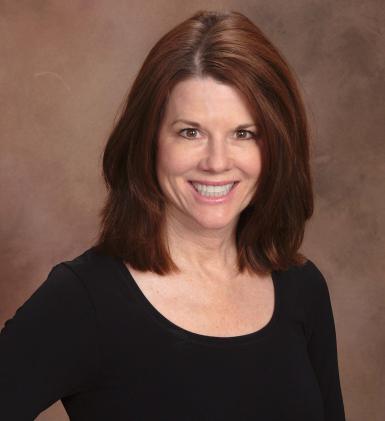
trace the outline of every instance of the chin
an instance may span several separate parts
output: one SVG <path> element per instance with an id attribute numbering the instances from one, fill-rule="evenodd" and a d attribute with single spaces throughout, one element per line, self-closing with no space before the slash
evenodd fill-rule
<path id="1" fill-rule="evenodd" d="M 220 229 L 225 228 L 231 226 L 234 222 L 235 218 L 231 218 L 227 217 L 219 218 L 214 216 L 210 218 L 194 218 L 196 223 L 200 225 L 202 228 L 209 229 Z"/>

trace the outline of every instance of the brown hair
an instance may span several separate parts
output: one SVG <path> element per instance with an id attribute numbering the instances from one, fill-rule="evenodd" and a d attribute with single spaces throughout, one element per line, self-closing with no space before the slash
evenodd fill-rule
<path id="1" fill-rule="evenodd" d="M 313 214 L 313 195 L 309 161 L 309 134 L 305 110 L 295 78 L 284 58 L 254 23 L 239 12 L 198 11 L 190 18 L 177 25 L 160 39 L 149 52 L 130 90 L 122 112 L 111 133 L 103 153 L 103 176 L 109 193 L 100 214 L 101 222 L 99 235 L 94 247 L 107 254 L 119 257 L 136 269 L 145 271 L 150 270 L 161 275 L 180 270 L 172 260 L 165 239 L 165 200 L 156 176 L 157 136 L 171 90 L 175 84 L 187 78 L 208 76 L 234 87 L 244 94 L 257 121 L 261 135 L 262 168 L 256 192 L 250 203 L 241 213 L 236 230 L 236 245 L 238 253 L 238 266 L 241 273 L 246 269 L 260 275 L 275 270 L 285 270 L 291 265 L 302 265 L 307 260 L 298 250 L 303 240 L 305 223 Z"/>

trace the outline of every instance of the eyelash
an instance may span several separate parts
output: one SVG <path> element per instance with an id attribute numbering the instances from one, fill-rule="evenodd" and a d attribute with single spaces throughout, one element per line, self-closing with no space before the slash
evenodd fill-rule
<path id="1" fill-rule="evenodd" d="M 258 134 L 252 131 L 243 129 L 240 129 L 236 132 L 245 132 L 250 134 L 251 136 L 251 138 L 250 139 L 244 138 L 239 138 L 245 140 L 256 139 Z M 194 128 L 185 128 L 181 130 L 180 129 L 179 134 L 181 134 L 185 131 L 198 131 L 198 129 Z M 194 139 L 194 137 L 186 137 L 189 139 Z"/>

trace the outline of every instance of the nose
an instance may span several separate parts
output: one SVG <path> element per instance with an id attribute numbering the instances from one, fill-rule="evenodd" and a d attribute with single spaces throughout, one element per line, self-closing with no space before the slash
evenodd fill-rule
<path id="1" fill-rule="evenodd" d="M 205 150 L 203 159 L 201 161 L 201 168 L 207 171 L 218 172 L 222 172 L 227 170 L 231 168 L 233 164 L 233 160 L 230 154 L 229 148 L 225 138 L 222 136 L 219 135 L 215 136 L 211 136 L 207 142 Z"/>

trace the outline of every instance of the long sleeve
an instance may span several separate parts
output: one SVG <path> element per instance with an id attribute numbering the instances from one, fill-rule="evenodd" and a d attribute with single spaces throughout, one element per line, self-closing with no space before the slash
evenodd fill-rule
<path id="1" fill-rule="evenodd" d="M 63 397 L 87 389 L 98 374 L 99 364 L 98 333 L 94 310 L 86 289 L 82 282 L 65 263 L 60 263 L 52 268 L 47 278 L 22 306 L 18 308 L 13 317 L 6 321 L 0 333 L 0 419 L 10 421 L 26 421 L 35 419 L 38 414 Z"/>
<path id="2" fill-rule="evenodd" d="M 311 298 L 308 302 L 308 311 L 310 316 L 311 322 L 310 336 L 308 342 L 308 355 L 315 372 L 323 398 L 324 406 L 325 421 L 345 421 L 345 414 L 343 400 L 340 383 L 338 361 L 336 334 L 334 318 L 328 286 L 324 277 L 315 264 L 309 261 L 311 272 L 308 279 L 312 287 L 312 291 Z"/>

